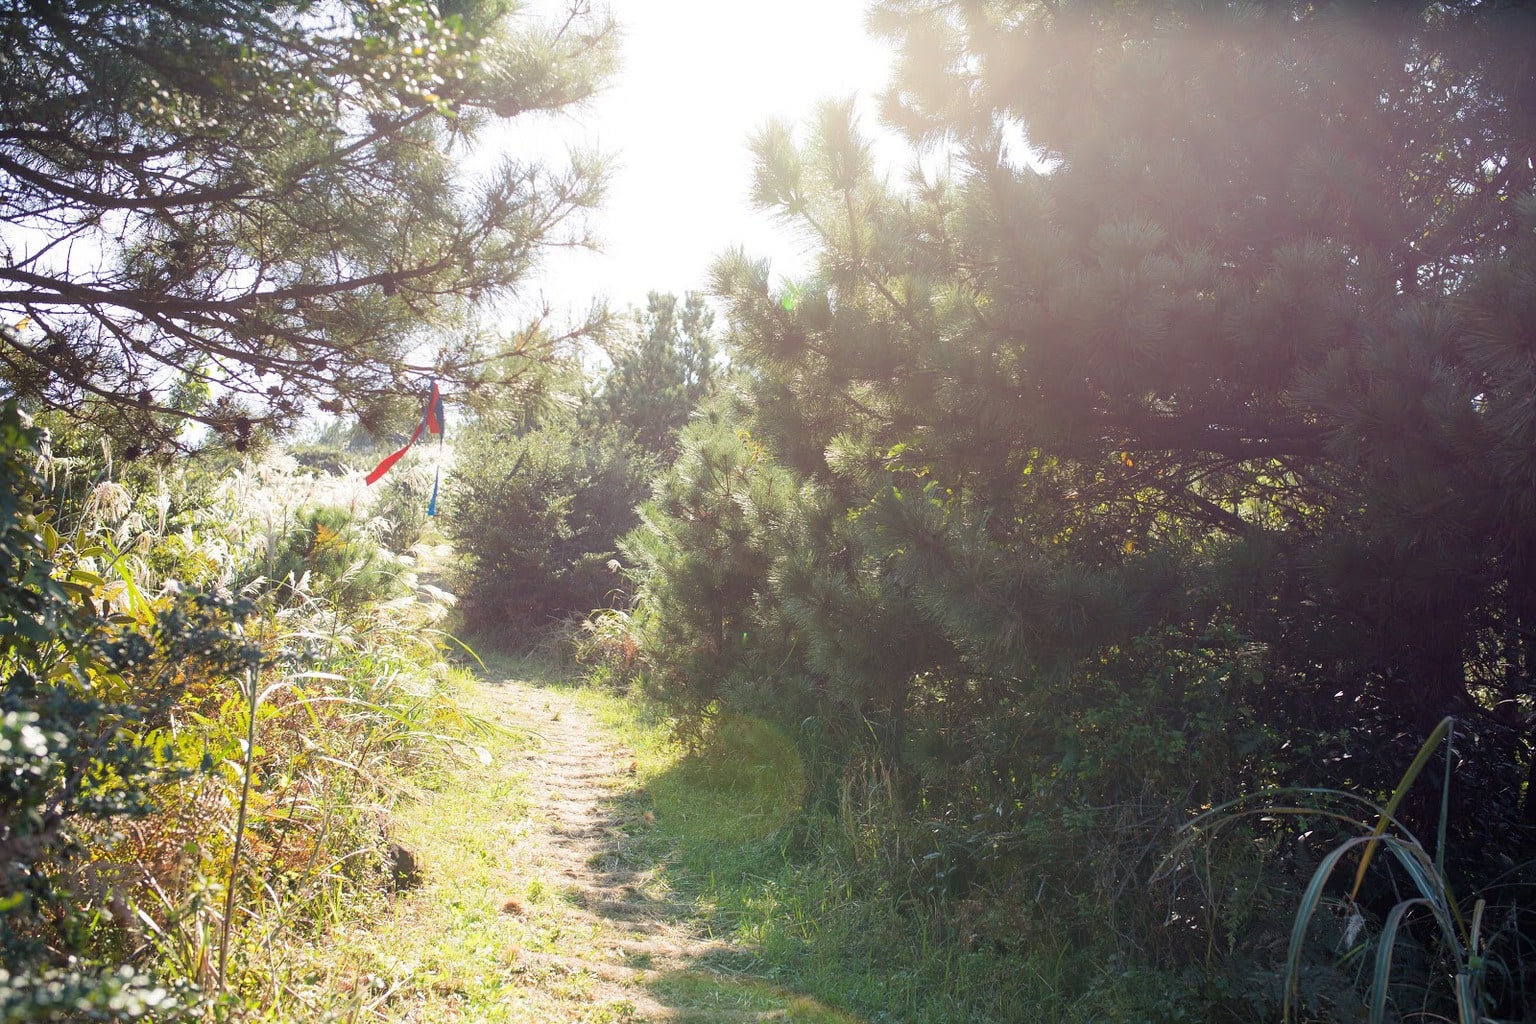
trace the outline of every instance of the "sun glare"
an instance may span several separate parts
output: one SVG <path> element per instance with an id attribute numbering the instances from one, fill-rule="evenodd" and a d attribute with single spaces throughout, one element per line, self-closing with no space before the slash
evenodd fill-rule
<path id="1" fill-rule="evenodd" d="M 585 308 L 594 297 L 606 297 L 616 308 L 642 303 L 648 290 L 678 292 L 705 287 L 709 265 L 720 252 L 738 244 L 754 255 L 771 258 L 776 274 L 796 274 L 809 264 L 804 244 L 748 204 L 752 168 L 746 140 L 772 117 L 802 123 L 822 98 L 857 95 L 866 130 L 876 132 L 875 102 L 889 75 L 890 53 L 863 30 L 866 0 L 779 0 L 770 4 L 722 2 L 718 0 L 619 0 L 612 9 L 623 30 L 621 66 L 606 90 L 583 111 L 537 128 L 520 127 L 505 142 L 510 153 L 532 144 L 557 151 L 569 146 L 593 148 L 605 156 L 612 173 L 605 201 L 590 223 L 603 251 L 596 253 L 565 251 L 551 255 L 524 301 L 550 300 L 556 308 Z M 541 2 L 540 13 L 555 6 Z"/>

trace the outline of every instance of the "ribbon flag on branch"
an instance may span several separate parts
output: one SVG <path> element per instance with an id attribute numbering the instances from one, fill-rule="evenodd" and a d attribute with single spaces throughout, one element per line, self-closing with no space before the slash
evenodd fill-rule
<path id="1" fill-rule="evenodd" d="M 440 449 L 443 442 L 445 425 L 444 404 L 437 381 L 433 378 L 422 418 L 404 446 L 384 458 L 365 478 L 366 484 L 370 486 L 386 474 L 424 433 L 436 434 L 439 439 Z M 434 478 L 434 486 L 428 509 L 428 516 L 435 516 L 441 468 L 440 459 Z"/>

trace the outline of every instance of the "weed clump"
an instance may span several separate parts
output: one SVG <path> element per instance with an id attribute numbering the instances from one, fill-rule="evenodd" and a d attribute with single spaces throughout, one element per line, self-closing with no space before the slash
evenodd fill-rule
<path id="1" fill-rule="evenodd" d="M 7 1019 L 155 1019 L 269 1007 L 279 1000 L 289 950 L 323 932 L 351 900 L 377 898 L 403 873 L 391 846 L 389 816 L 401 773 L 463 743 L 467 724 L 451 697 L 439 623 L 451 599 L 432 588 L 414 592 L 406 569 L 377 544 L 357 478 L 317 477 L 278 460 L 231 468 L 217 485 L 197 481 L 198 467 L 117 473 L 108 456 L 58 455 L 9 403 L 0 412 L 0 491 L 0 627 L 8 637 L 0 655 L 0 938 L 6 969 L 0 980 L 0 1017 Z"/>

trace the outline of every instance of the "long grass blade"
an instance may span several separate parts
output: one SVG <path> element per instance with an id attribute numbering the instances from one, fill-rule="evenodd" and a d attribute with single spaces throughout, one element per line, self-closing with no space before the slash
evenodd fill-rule
<path id="1" fill-rule="evenodd" d="M 1355 847 L 1371 842 L 1372 837 L 1355 837 L 1342 843 L 1327 854 L 1315 871 L 1304 893 L 1295 917 L 1287 957 L 1282 1019 L 1290 1022 L 1294 1007 L 1299 998 L 1300 960 L 1308 928 L 1321 901 L 1323 891 L 1337 864 Z"/>
<path id="2" fill-rule="evenodd" d="M 1209 839 L 1222 829 L 1248 817 L 1282 816 L 1304 817 L 1335 821 L 1354 830 L 1363 827 L 1360 817 L 1321 807 L 1298 805 L 1264 805 L 1238 810 L 1232 809 L 1250 798 L 1241 798 L 1204 813 L 1181 826 L 1184 835 L 1168 852 L 1154 874 L 1154 879 L 1163 878 L 1180 863 L 1187 851 L 1198 842 Z M 1364 809 L 1379 813 L 1379 806 L 1362 797 L 1341 791 L 1292 789 L 1288 790 L 1273 790 L 1261 795 L 1329 794 L 1347 798 L 1362 805 Z M 1414 841 L 1410 833 L 1399 826 L 1406 839 Z M 529 731 L 542 741 L 543 736 Z"/>
<path id="3" fill-rule="evenodd" d="M 1482 1024 L 1482 1015 L 1478 1006 L 1472 978 L 1466 973 L 1458 973 L 1455 982 L 1459 1024 Z"/>
<path id="4" fill-rule="evenodd" d="M 1453 719 L 1447 716 L 1437 726 L 1423 744 L 1407 770 L 1404 774 L 1379 817 L 1370 841 L 1361 857 L 1349 896 L 1352 902 L 1356 899 L 1374 852 L 1389 823 L 1395 820 L 1396 811 L 1406 793 L 1430 759 L 1436 746 L 1450 734 Z"/>
<path id="5" fill-rule="evenodd" d="M 1465 938 L 1459 909 L 1454 896 L 1433 864 L 1428 853 L 1420 844 L 1389 836 L 1382 840 L 1409 875 L 1419 893 L 1428 900 L 1444 939 L 1458 963 L 1464 961 Z"/>
<path id="6" fill-rule="evenodd" d="M 430 629 L 423 631 L 428 634 L 437 636 L 457 646 L 474 659 L 483 671 L 489 671 L 478 653 L 466 643 L 451 633 L 442 630 Z"/>
<path id="7" fill-rule="evenodd" d="M 259 694 L 259 669 L 247 673 L 247 692 L 249 696 L 249 706 L 247 710 L 247 732 L 244 755 L 241 791 L 236 822 L 229 878 L 219 943 L 218 987 L 221 992 L 225 989 L 228 945 L 238 881 L 247 816 L 255 747 L 257 709 Z"/>
<path id="8" fill-rule="evenodd" d="M 1421 897 L 1400 902 L 1389 911 L 1380 936 L 1373 973 L 1369 1009 L 1369 1024 L 1383 1024 L 1390 980 L 1391 969 L 1397 934 L 1406 913 L 1417 906 L 1430 904 L 1431 900 Z"/>
<path id="9" fill-rule="evenodd" d="M 1470 955 L 1477 955 L 1479 947 L 1482 921 L 1486 907 L 1486 899 L 1480 898 L 1475 903 L 1471 927 L 1469 935 L 1468 950 Z"/>
<path id="10" fill-rule="evenodd" d="M 1452 747 L 1454 740 L 1454 729 L 1453 724 L 1447 731 L 1440 809 L 1437 831 L 1437 840 L 1435 860 L 1436 872 L 1445 879 L 1444 860 L 1446 846 L 1446 838 L 1449 814 L 1448 810 L 1452 762 Z M 1451 719 L 1447 718 L 1444 722 L 1451 723 Z"/>

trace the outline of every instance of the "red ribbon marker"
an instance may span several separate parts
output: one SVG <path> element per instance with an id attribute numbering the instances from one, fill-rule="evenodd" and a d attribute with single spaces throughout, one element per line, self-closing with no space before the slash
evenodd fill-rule
<path id="1" fill-rule="evenodd" d="M 387 456 L 364 478 L 367 485 L 372 485 L 387 473 L 424 433 L 438 434 L 440 441 L 444 433 L 445 420 L 443 400 L 437 383 L 434 378 L 422 418 L 408 441 L 403 447 Z"/>

